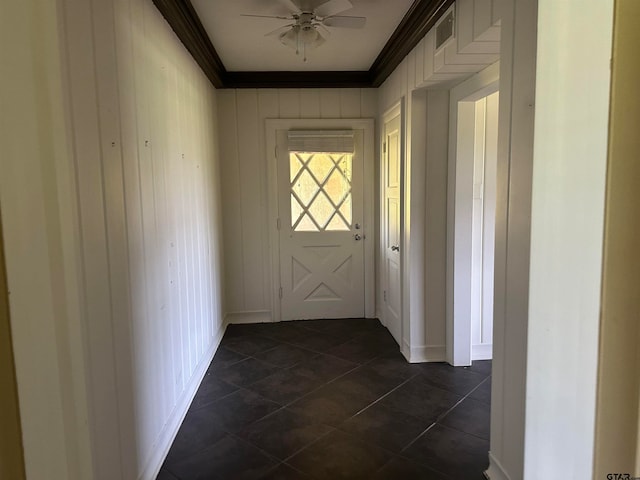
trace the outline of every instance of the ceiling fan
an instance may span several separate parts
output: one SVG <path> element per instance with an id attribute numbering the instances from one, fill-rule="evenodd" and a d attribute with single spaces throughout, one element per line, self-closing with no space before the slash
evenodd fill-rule
<path id="1" fill-rule="evenodd" d="M 286 11 L 281 15 L 265 15 L 245 14 L 241 16 L 261 18 L 272 18 L 291 21 L 292 22 L 264 35 L 267 36 L 276 36 L 281 43 L 294 49 L 298 55 L 302 52 L 303 60 L 306 61 L 306 51 L 322 45 L 331 34 L 327 27 L 350 28 L 363 28 L 366 22 L 366 17 L 339 15 L 339 14 L 354 7 L 349 0 L 277 0 Z"/>

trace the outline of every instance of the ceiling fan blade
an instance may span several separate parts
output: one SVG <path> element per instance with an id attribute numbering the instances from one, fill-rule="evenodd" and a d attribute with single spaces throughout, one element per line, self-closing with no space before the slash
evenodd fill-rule
<path id="1" fill-rule="evenodd" d="M 366 23 L 366 17 L 344 16 L 337 16 L 336 15 L 323 19 L 321 23 L 326 26 L 332 27 L 349 28 L 359 29 L 364 27 Z"/>
<path id="2" fill-rule="evenodd" d="M 302 10 L 299 4 L 299 1 L 289 0 L 278 0 L 280 4 L 293 14 L 294 13 L 296 14 L 301 12 Z"/>
<path id="3" fill-rule="evenodd" d="M 265 15 L 245 14 L 240 14 L 240 16 L 246 17 L 267 18 L 277 19 L 288 20 L 293 20 L 293 17 L 289 16 L 285 16 Z"/>
<path id="4" fill-rule="evenodd" d="M 348 0 L 329 0 L 316 5 L 313 11 L 317 16 L 322 17 L 326 17 L 333 16 L 337 14 L 353 8 L 352 3 Z"/>
<path id="5" fill-rule="evenodd" d="M 265 34 L 264 36 L 278 36 L 286 32 L 294 26 L 296 24 L 290 24 L 283 26 Z"/>
<path id="6" fill-rule="evenodd" d="M 317 29 L 320 35 L 325 39 L 330 38 L 331 34 L 330 30 L 325 27 L 322 23 L 318 22 L 313 24 Z"/>

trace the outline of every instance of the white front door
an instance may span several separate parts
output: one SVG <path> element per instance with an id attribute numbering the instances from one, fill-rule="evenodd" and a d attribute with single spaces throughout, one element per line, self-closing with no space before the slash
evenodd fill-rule
<path id="1" fill-rule="evenodd" d="M 401 286 L 401 257 L 400 253 L 401 239 L 401 147 L 400 116 L 398 108 L 398 113 L 385 120 L 383 135 L 383 172 L 382 176 L 383 188 L 383 222 L 382 242 L 385 280 L 384 285 L 384 318 L 386 326 L 400 345 L 402 345 L 401 312 L 402 291 Z"/>
<path id="2" fill-rule="evenodd" d="M 363 196 L 363 134 L 358 129 L 354 131 L 355 153 L 290 152 L 287 146 L 287 130 L 277 130 L 278 194 L 280 265 L 281 320 L 332 318 L 356 318 L 365 316 Z"/>

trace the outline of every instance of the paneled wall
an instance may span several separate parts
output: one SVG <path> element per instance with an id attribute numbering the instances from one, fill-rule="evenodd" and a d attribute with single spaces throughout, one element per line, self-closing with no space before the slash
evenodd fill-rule
<path id="1" fill-rule="evenodd" d="M 69 135 L 75 165 L 84 319 L 90 405 L 90 422 L 95 479 L 154 479 L 179 424 L 222 335 L 221 288 L 221 228 L 217 142 L 216 92 L 149 0 L 62 0 L 64 53 L 66 58 Z"/>
<path id="2" fill-rule="evenodd" d="M 435 30 L 431 30 L 405 58 L 378 90 L 379 119 L 390 108 L 399 102 L 404 102 L 405 180 L 404 234 L 403 331 L 403 353 L 412 361 L 445 361 L 445 299 L 446 269 L 443 263 L 446 258 L 447 226 L 447 190 L 442 188 L 447 183 L 448 119 L 448 92 L 451 87 L 499 60 L 501 0 L 458 0 L 455 5 L 456 37 L 436 51 L 435 44 Z M 383 298 L 379 286 L 378 303 Z"/>
<path id="3" fill-rule="evenodd" d="M 257 321 L 270 321 L 272 283 L 269 238 L 269 228 L 267 188 L 267 156 L 265 138 L 265 118 L 372 118 L 376 116 L 376 91 L 371 89 L 240 89 L 236 90 L 219 90 L 218 95 L 218 109 L 222 184 L 223 224 L 225 252 L 225 311 L 230 322 Z"/>

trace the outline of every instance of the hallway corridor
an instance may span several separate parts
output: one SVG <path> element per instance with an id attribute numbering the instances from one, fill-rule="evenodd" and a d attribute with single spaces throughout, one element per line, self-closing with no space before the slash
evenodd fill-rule
<path id="1" fill-rule="evenodd" d="M 491 361 L 477 362 L 470 368 L 454 368 L 442 363 L 408 364 L 388 331 L 376 320 L 350 319 L 346 320 L 315 320 L 266 324 L 230 325 L 188 412 L 157 480 L 234 479 L 418 479 L 481 480 L 488 464 L 491 375 Z"/>

